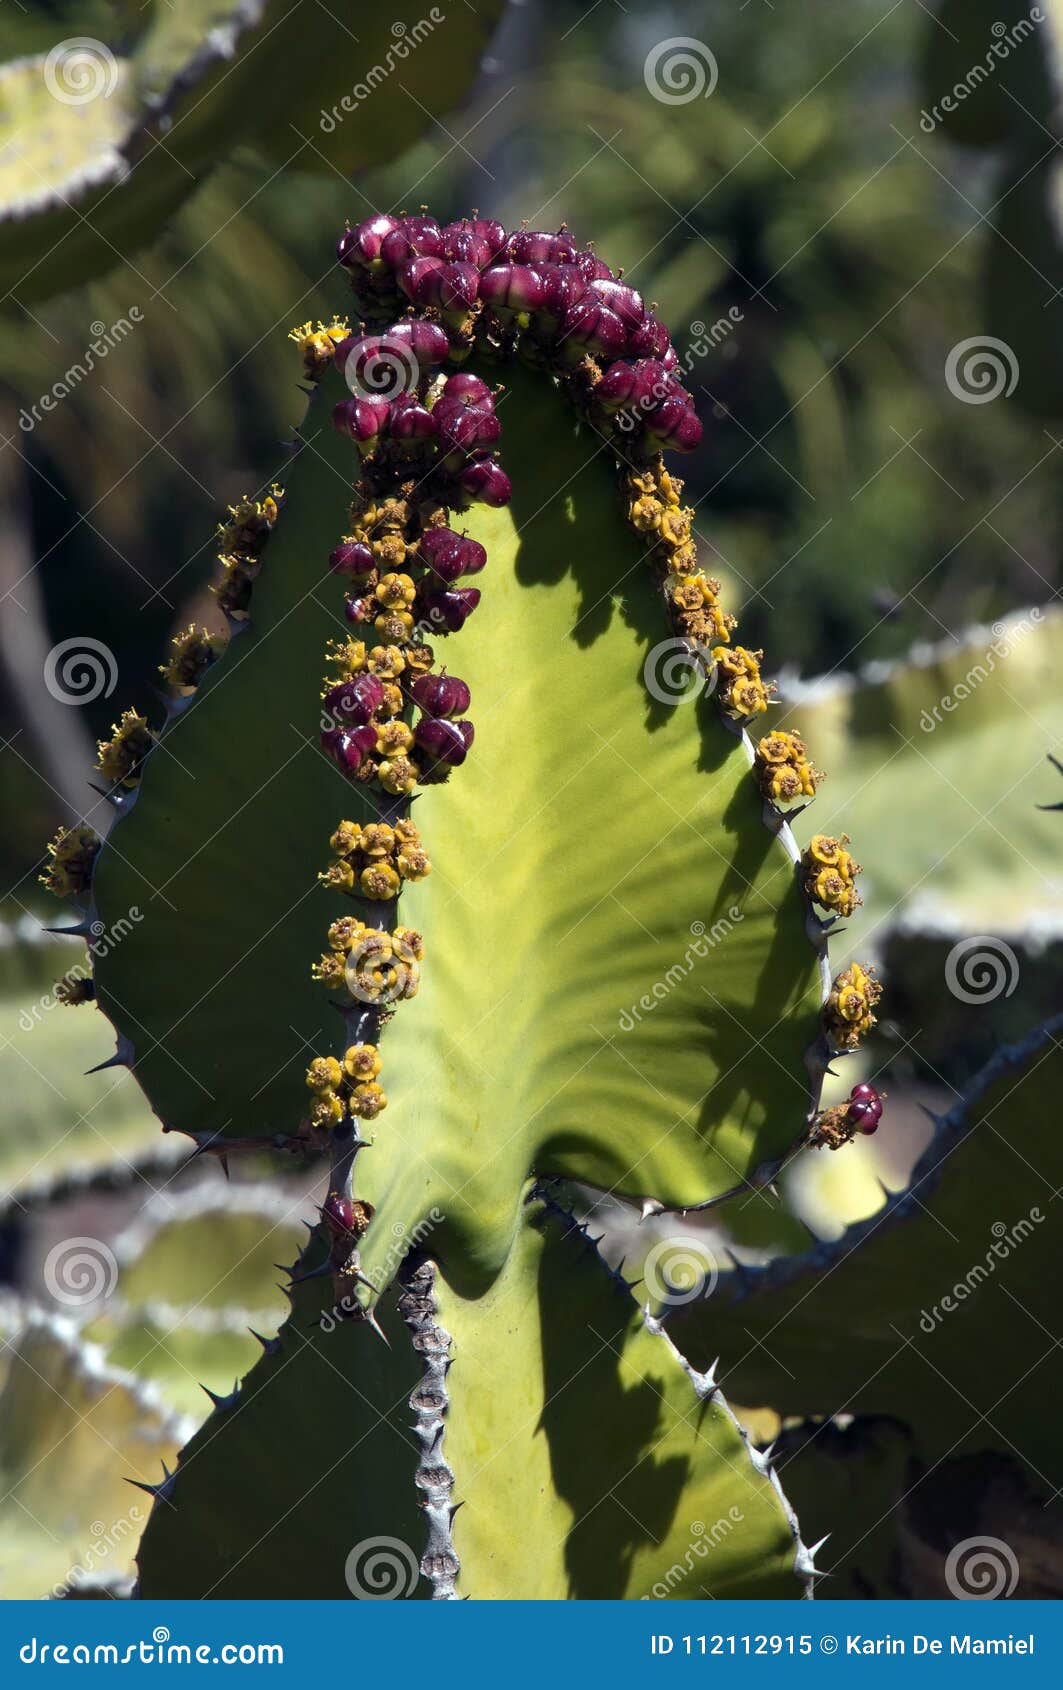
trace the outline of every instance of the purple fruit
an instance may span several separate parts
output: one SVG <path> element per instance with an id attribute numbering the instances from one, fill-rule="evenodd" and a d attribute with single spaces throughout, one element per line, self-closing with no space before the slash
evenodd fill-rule
<path id="1" fill-rule="evenodd" d="M 450 406 L 437 405 L 433 414 L 438 422 L 440 440 L 447 448 L 466 452 L 470 454 L 494 444 L 501 437 L 501 424 L 492 410 L 476 406 L 465 406 L 458 401 Z"/>
<path id="2" fill-rule="evenodd" d="M 872 1101 L 881 1102 L 880 1095 L 874 1086 L 866 1082 L 861 1082 L 852 1088 L 850 1095 L 851 1101 Z"/>
<path id="3" fill-rule="evenodd" d="M 468 219 L 445 225 L 442 231 L 443 255 L 447 260 L 471 263 L 479 269 L 487 267 L 498 250 L 484 234 L 475 230 Z"/>
<path id="4" fill-rule="evenodd" d="M 444 674 L 423 674 L 416 677 L 408 689 L 413 700 L 431 717 L 457 717 L 469 708 L 471 700 L 470 690 L 466 682 L 457 677 Z"/>
<path id="5" fill-rule="evenodd" d="M 345 541 L 332 550 L 329 557 L 329 567 L 334 573 L 351 576 L 367 574 L 374 566 L 374 558 L 370 547 L 363 542 L 353 541 Z"/>
<path id="6" fill-rule="evenodd" d="M 512 494 L 512 485 L 509 477 L 492 458 L 474 460 L 459 475 L 459 485 L 468 498 L 497 508 L 508 504 Z"/>
<path id="7" fill-rule="evenodd" d="M 358 443 L 363 444 L 375 438 L 386 425 L 388 415 L 389 403 L 385 397 L 341 400 L 334 408 L 332 414 L 332 424 L 339 431 L 348 435 Z"/>
<path id="8" fill-rule="evenodd" d="M 497 257 L 505 248 L 507 241 L 507 232 L 504 225 L 496 220 L 475 218 L 470 221 L 469 227 L 474 235 L 485 242 L 490 252 L 491 258 Z"/>
<path id="9" fill-rule="evenodd" d="M 322 1217 L 329 1231 L 335 1238 L 346 1239 L 353 1229 L 353 1209 L 351 1197 L 336 1191 L 329 1191 L 321 1210 Z"/>
<path id="10" fill-rule="evenodd" d="M 347 230 L 338 243 L 337 254 L 340 263 L 351 269 L 359 265 L 369 266 L 379 260 L 382 244 L 385 238 L 399 227 L 399 219 L 382 214 L 366 219 L 351 230 Z"/>
<path id="11" fill-rule="evenodd" d="M 588 283 L 598 280 L 613 279 L 613 274 L 609 266 L 592 252 L 588 251 L 578 251 L 572 261 L 575 268 Z"/>
<path id="12" fill-rule="evenodd" d="M 881 1103 L 877 1101 L 865 1100 L 851 1103 L 847 1111 L 848 1120 L 862 1133 L 868 1135 L 877 1131 L 881 1119 L 882 1109 Z"/>
<path id="13" fill-rule="evenodd" d="M 699 443 L 702 436 L 702 426 L 693 409 L 692 402 L 685 396 L 669 396 L 649 414 L 646 424 L 646 436 L 649 443 L 658 442 L 663 447 L 684 451 L 692 450 Z"/>
<path id="14" fill-rule="evenodd" d="M 472 373 L 460 372 L 449 377 L 443 388 L 442 399 L 446 401 L 457 400 L 466 405 L 493 404 L 493 397 L 486 383 Z"/>
<path id="15" fill-rule="evenodd" d="M 481 592 L 474 588 L 449 588 L 442 590 L 431 590 L 423 594 L 423 601 L 426 612 L 435 630 L 439 633 L 459 631 L 480 602 Z"/>
<path id="16" fill-rule="evenodd" d="M 401 218 L 397 227 L 386 235 L 381 244 L 380 256 L 388 267 L 397 272 L 414 258 L 426 256 L 442 257 L 442 236 L 437 222 L 430 217 Z"/>
<path id="17" fill-rule="evenodd" d="M 414 305 L 425 306 L 436 303 L 434 287 L 435 278 L 446 267 L 443 258 L 436 256 L 419 256 L 409 260 L 397 272 L 398 286 Z"/>
<path id="18" fill-rule="evenodd" d="M 450 344 L 446 332 L 440 325 L 413 317 L 404 319 L 388 328 L 382 338 L 392 349 L 408 347 L 418 365 L 427 366 L 443 362 L 449 356 Z"/>
<path id="19" fill-rule="evenodd" d="M 433 527 L 426 530 L 420 540 L 418 550 L 420 561 L 440 579 L 448 584 L 462 576 L 480 572 L 486 564 L 487 556 L 484 546 L 470 538 L 461 536 L 446 528 Z"/>
<path id="20" fill-rule="evenodd" d="M 493 309 L 502 312 L 516 312 L 533 310 L 541 303 L 543 295 L 543 281 L 537 271 L 527 266 L 514 264 L 497 264 L 486 270 L 480 278 L 480 298 Z"/>
<path id="21" fill-rule="evenodd" d="M 339 729 L 325 729 L 321 735 L 322 748 L 328 752 L 344 772 L 356 773 L 364 759 L 376 746 L 376 728 L 366 725 Z"/>
<path id="22" fill-rule="evenodd" d="M 436 760 L 456 767 L 464 761 L 473 736 L 473 725 L 468 722 L 456 722 L 445 719 L 423 716 L 415 728 L 414 735 L 417 744 Z"/>
<path id="23" fill-rule="evenodd" d="M 392 401 L 389 416 L 389 433 L 395 440 L 415 442 L 434 437 L 438 431 L 438 424 L 432 412 L 422 405 L 414 394 L 406 393 Z"/>
<path id="24" fill-rule="evenodd" d="M 366 725 L 383 702 L 384 690 L 382 682 L 374 675 L 362 674 L 352 679 L 338 683 L 325 694 L 324 704 L 328 713 L 344 724 L 362 726 Z"/>
<path id="25" fill-rule="evenodd" d="M 586 352 L 611 358 L 619 356 L 626 347 L 627 333 L 617 315 L 593 294 L 589 293 L 567 311 L 562 325 L 561 340 L 575 354 Z"/>
<path id="26" fill-rule="evenodd" d="M 682 394 L 682 390 L 674 378 L 669 376 L 660 362 L 653 359 L 644 359 L 633 363 L 625 360 L 618 360 L 611 364 L 594 390 L 595 397 L 607 412 L 629 406 L 647 406 L 660 403 L 667 397 Z"/>
<path id="27" fill-rule="evenodd" d="M 435 275 L 431 284 L 435 295 L 434 301 L 442 311 L 463 314 L 469 311 L 476 302 L 479 294 L 480 272 L 476 264 L 466 261 L 453 261 L 448 263 Z"/>
<path id="28" fill-rule="evenodd" d="M 667 329 L 660 319 L 651 313 L 647 313 L 640 324 L 631 331 L 627 350 L 635 357 L 662 358 L 670 348 L 670 337 Z"/>
<path id="29" fill-rule="evenodd" d="M 508 248 L 509 254 L 515 263 L 531 265 L 572 263 L 577 250 L 570 236 L 563 232 L 553 233 L 525 230 L 521 230 L 511 237 Z"/>
<path id="30" fill-rule="evenodd" d="M 638 329 L 642 324 L 645 314 L 645 308 L 641 295 L 634 289 L 622 282 L 610 279 L 591 280 L 590 289 L 619 319 L 628 333 Z"/>

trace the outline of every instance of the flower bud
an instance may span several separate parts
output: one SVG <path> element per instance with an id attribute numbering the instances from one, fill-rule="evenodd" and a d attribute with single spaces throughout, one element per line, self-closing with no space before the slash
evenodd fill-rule
<path id="1" fill-rule="evenodd" d="M 469 708 L 471 700 L 470 690 L 466 682 L 457 677 L 444 674 L 426 674 L 417 676 L 408 689 L 412 698 L 430 717 L 457 717 Z"/>
<path id="2" fill-rule="evenodd" d="M 492 408 L 464 405 L 459 401 L 443 401 L 435 407 L 433 414 L 437 421 L 441 441 L 447 448 L 472 453 L 494 444 L 501 437 L 501 425 Z"/>

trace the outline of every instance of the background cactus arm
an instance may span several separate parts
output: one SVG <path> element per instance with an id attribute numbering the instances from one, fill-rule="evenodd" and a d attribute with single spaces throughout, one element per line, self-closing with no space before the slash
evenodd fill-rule
<path id="1" fill-rule="evenodd" d="M 1040 1482 L 1056 1487 L 1063 1477 L 1054 1426 L 1043 1405 L 1061 1389 L 1060 1350 L 1051 1337 L 1056 1319 L 1057 1193 L 1063 1174 L 1054 1107 L 1060 1079 L 1062 1019 L 1058 1018 L 992 1060 L 936 1129 L 907 1190 L 889 1197 L 880 1212 L 802 1255 L 721 1276 L 714 1295 L 673 1310 L 665 1322 L 676 1343 L 698 1365 L 722 1352 L 731 1359 L 724 1383 L 735 1398 L 769 1405 L 783 1414 L 891 1414 L 911 1427 L 918 1453 L 928 1460 L 993 1446 L 1023 1460 Z"/>

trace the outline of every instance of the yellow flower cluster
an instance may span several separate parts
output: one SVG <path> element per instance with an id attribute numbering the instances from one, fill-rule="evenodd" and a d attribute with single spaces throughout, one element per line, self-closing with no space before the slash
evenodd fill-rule
<path id="1" fill-rule="evenodd" d="M 881 997 L 882 989 L 871 966 L 854 963 L 836 978 L 824 1009 L 824 1023 L 829 1037 L 839 1049 L 855 1049 L 861 1039 L 875 1023 L 874 1009 Z"/>
<path id="2" fill-rule="evenodd" d="M 207 669 L 222 655 L 228 643 L 228 632 L 211 632 L 204 627 L 190 626 L 171 641 L 171 654 L 166 664 L 160 666 L 160 671 L 169 685 L 179 696 L 186 697 L 194 693 Z"/>
<path id="3" fill-rule="evenodd" d="M 416 996 L 420 982 L 420 966 L 425 954 L 423 937 L 418 930 L 400 926 L 390 932 L 369 926 L 354 918 L 346 917 L 333 923 L 327 934 L 329 949 L 312 968 L 313 976 L 333 990 L 344 990 L 358 1001 L 383 1006 Z"/>
<path id="4" fill-rule="evenodd" d="M 827 910 L 843 916 L 850 916 L 862 901 L 855 887 L 855 876 L 861 872 L 861 867 L 847 850 L 849 836 L 844 834 L 839 838 L 818 834 L 811 839 L 802 856 L 805 888 L 809 896 Z"/>
<path id="5" fill-rule="evenodd" d="M 328 325 L 319 320 L 315 324 L 309 320 L 288 332 L 288 338 L 298 346 L 302 356 L 304 374 L 309 381 L 319 381 L 331 363 L 337 346 L 351 334 L 351 327 L 348 320 L 334 316 Z"/>
<path id="6" fill-rule="evenodd" d="M 100 837 L 88 824 L 79 824 L 71 828 L 60 827 L 55 839 L 47 846 L 47 862 L 39 877 L 40 883 L 57 897 L 79 894 L 90 887 L 94 862 L 103 842 Z"/>
<path id="7" fill-rule="evenodd" d="M 626 475 L 624 485 L 627 516 L 635 530 L 646 537 L 651 557 L 666 578 L 665 589 L 678 631 L 699 645 L 707 646 L 714 641 L 728 642 L 736 619 L 722 609 L 719 602 L 720 582 L 698 570 L 696 546 L 692 538 L 693 508 L 681 506 L 682 481 L 670 474 L 658 458 L 652 465 Z"/>
<path id="8" fill-rule="evenodd" d="M 248 616 L 252 585 L 261 567 L 261 552 L 276 523 L 284 493 L 280 485 L 274 484 L 262 502 L 245 495 L 235 506 L 230 506 L 228 520 L 218 527 L 220 578 L 211 588 L 221 609 L 234 620 L 245 620 Z"/>
<path id="9" fill-rule="evenodd" d="M 156 743 L 156 736 L 149 726 L 146 718 L 131 710 L 126 710 L 113 729 L 111 739 L 98 742 L 97 769 L 111 785 L 135 786 L 139 781 L 143 759 Z"/>
<path id="10" fill-rule="evenodd" d="M 350 506 L 351 532 L 346 538 L 368 545 L 377 567 L 386 572 L 401 570 L 414 543 L 408 539 L 413 515 L 409 502 L 402 498 L 384 498 L 378 502 L 361 498 Z"/>
<path id="11" fill-rule="evenodd" d="M 313 1096 L 309 1117 L 312 1127 L 329 1131 L 352 1115 L 364 1119 L 375 1119 L 387 1106 L 387 1098 L 377 1079 L 382 1067 L 378 1047 L 372 1044 L 357 1044 L 348 1048 L 341 1061 L 333 1057 L 315 1057 L 306 1071 L 306 1084 Z"/>
<path id="12" fill-rule="evenodd" d="M 760 668 L 763 652 L 759 650 L 755 652 L 741 646 L 718 646 L 712 649 L 711 655 L 716 668 L 717 681 L 715 695 L 722 709 L 733 717 L 748 718 L 767 710 L 769 699 L 775 688 L 775 682 L 765 683 L 762 678 Z"/>
<path id="13" fill-rule="evenodd" d="M 755 749 L 754 766 L 763 794 L 776 804 L 787 803 L 801 797 L 813 797 L 823 775 L 813 767 L 808 759 L 807 748 L 798 733 L 779 730 L 762 738 Z"/>
<path id="14" fill-rule="evenodd" d="M 431 872 L 431 863 L 421 842 L 418 827 L 407 818 L 392 823 L 371 823 L 364 826 L 343 820 L 329 840 L 334 860 L 319 879 L 327 885 L 376 901 L 389 901 L 398 895 L 402 881 L 419 881 Z"/>

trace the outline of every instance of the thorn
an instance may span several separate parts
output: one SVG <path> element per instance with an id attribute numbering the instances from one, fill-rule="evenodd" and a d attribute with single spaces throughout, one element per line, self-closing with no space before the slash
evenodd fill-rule
<path id="1" fill-rule="evenodd" d="M 214 1409 L 221 1407 L 228 1399 L 217 1394 L 212 1389 L 201 1382 L 198 1382 L 200 1387 L 208 1397 Z"/>
<path id="2" fill-rule="evenodd" d="M 387 1348 L 391 1348 L 390 1341 L 379 1324 L 373 1309 L 367 1309 L 362 1316 L 362 1320 L 384 1343 Z"/>
<path id="3" fill-rule="evenodd" d="M 92 930 L 91 925 L 86 919 L 76 924 L 62 927 L 46 927 L 42 930 L 47 934 L 73 938 L 90 936 Z"/>
<path id="4" fill-rule="evenodd" d="M 220 1165 L 227 1180 L 231 1179 L 228 1156 L 224 1154 L 220 1154 L 218 1158 Z"/>
<path id="5" fill-rule="evenodd" d="M 86 1076 L 97 1073 L 116 1066 L 128 1066 L 127 1061 L 119 1049 L 109 1058 L 85 1071 Z"/>
<path id="6" fill-rule="evenodd" d="M 158 1497 L 160 1487 L 154 1484 L 140 1481 L 126 1477 L 124 1477 L 124 1482 L 128 1483 L 136 1488 L 140 1489 L 154 1499 Z"/>
<path id="7" fill-rule="evenodd" d="M 642 1202 L 641 1208 L 640 1223 L 654 1216 L 663 1212 L 663 1207 L 659 1201 L 651 1198 L 645 1198 Z"/>
<path id="8" fill-rule="evenodd" d="M 269 1355 L 276 1354 L 280 1348 L 280 1342 L 278 1338 L 267 1338 L 262 1335 L 252 1328 L 248 1327 L 248 1330 L 255 1339 L 261 1344 L 264 1354 Z"/>
<path id="9" fill-rule="evenodd" d="M 327 1276 L 331 1271 L 329 1262 L 324 1262 L 317 1267 L 304 1274 L 292 1277 L 291 1284 L 294 1288 L 311 1280 Z"/>

